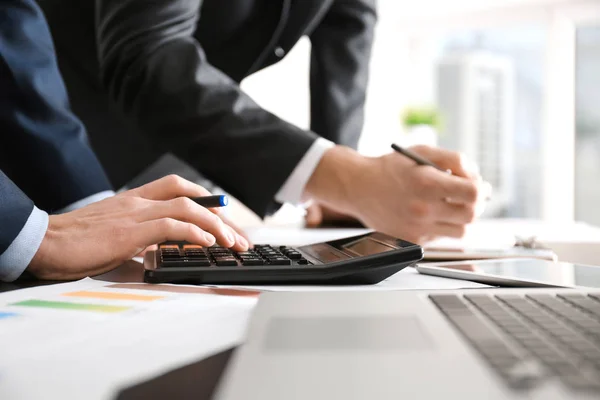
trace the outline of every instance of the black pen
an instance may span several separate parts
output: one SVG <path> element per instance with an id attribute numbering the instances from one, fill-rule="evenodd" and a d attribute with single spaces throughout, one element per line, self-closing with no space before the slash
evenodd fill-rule
<path id="1" fill-rule="evenodd" d="M 399 146 L 393 143 L 391 146 L 393 150 L 409 158 L 414 161 L 419 165 L 424 166 L 430 166 L 436 168 L 437 170 L 451 174 L 453 172 L 450 170 L 445 170 L 440 167 L 434 163 L 422 157 L 417 154 Z"/>
<path id="2" fill-rule="evenodd" d="M 192 198 L 190 199 L 198 204 L 206 208 L 213 208 L 224 207 L 228 205 L 228 197 L 225 195 L 216 195 L 212 196 L 206 196 L 202 197 Z"/>
<path id="3" fill-rule="evenodd" d="M 440 171 L 445 173 L 452 174 L 452 171 L 449 169 L 445 170 L 440 167 L 434 163 L 414 153 L 395 144 L 392 144 L 391 147 L 397 152 L 415 161 L 418 165 L 425 166 L 430 166 L 435 168 Z M 491 198 L 491 194 L 488 194 L 485 199 L 488 202 Z"/>

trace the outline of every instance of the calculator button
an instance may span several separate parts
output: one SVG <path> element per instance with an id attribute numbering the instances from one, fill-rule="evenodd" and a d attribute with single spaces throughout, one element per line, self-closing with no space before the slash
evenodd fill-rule
<path id="1" fill-rule="evenodd" d="M 161 252 L 164 253 L 179 253 L 179 249 L 177 248 L 161 248 Z"/>
<path id="2" fill-rule="evenodd" d="M 288 259 L 283 257 L 277 257 L 279 258 L 269 259 L 269 261 L 268 261 L 270 265 L 290 265 L 292 264 L 291 260 Z"/>
<path id="3" fill-rule="evenodd" d="M 205 266 L 209 266 L 211 265 L 209 261 L 197 260 L 199 261 L 191 261 L 183 259 L 178 259 L 180 260 L 167 260 L 163 261 L 162 266 L 163 267 L 190 267 Z"/>
<path id="4" fill-rule="evenodd" d="M 237 266 L 237 262 L 234 258 L 233 260 L 229 259 L 217 259 L 216 261 L 216 265 L 219 266 Z"/>
<path id="5" fill-rule="evenodd" d="M 192 259 L 187 262 L 188 266 L 195 266 L 193 267 L 200 266 L 211 266 L 211 262 L 207 259 Z"/>
<path id="6" fill-rule="evenodd" d="M 303 258 L 301 254 L 297 252 L 289 252 L 285 254 L 287 257 L 293 260 L 298 260 Z"/>
<path id="7" fill-rule="evenodd" d="M 210 261 L 208 258 L 194 257 L 188 257 L 186 258 L 190 261 L 188 262 L 201 263 L 209 263 L 206 265 L 210 265 Z"/>
<path id="8" fill-rule="evenodd" d="M 161 263 L 161 267 L 169 268 L 170 267 L 185 267 L 188 265 L 182 260 L 165 260 Z"/>
<path id="9" fill-rule="evenodd" d="M 232 256 L 216 256 L 215 259 L 217 261 L 236 261 L 236 259 Z"/>
<path id="10" fill-rule="evenodd" d="M 307 265 L 309 264 L 308 260 L 307 260 L 303 258 L 304 259 L 297 260 L 297 263 L 300 265 Z"/>
<path id="11" fill-rule="evenodd" d="M 179 256 L 175 257 L 164 257 L 163 255 L 162 260 L 164 262 L 175 261 L 182 260 L 182 257 Z"/>
<path id="12" fill-rule="evenodd" d="M 244 266 L 261 266 L 265 265 L 265 262 L 263 260 L 259 259 L 245 259 L 241 261 Z"/>
<path id="13" fill-rule="evenodd" d="M 216 259 L 224 259 L 230 258 L 228 259 L 234 258 L 232 254 L 213 254 L 212 256 Z"/>
<path id="14" fill-rule="evenodd" d="M 182 256 L 178 253 L 163 253 L 160 255 L 164 258 L 178 258 Z"/>

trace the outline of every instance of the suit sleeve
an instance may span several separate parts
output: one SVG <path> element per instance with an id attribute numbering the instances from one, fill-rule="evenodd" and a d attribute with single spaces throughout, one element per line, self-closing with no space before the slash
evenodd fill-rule
<path id="1" fill-rule="evenodd" d="M 0 281 L 12 281 L 18 278 L 27 267 L 38 249 L 46 233 L 48 222 L 48 214 L 35 207 L 30 199 L 0 170 Z"/>
<path id="2" fill-rule="evenodd" d="M 194 37 L 202 0 L 96 0 L 97 22 L 97 35 L 102 81 L 118 108 L 155 144 L 176 154 L 246 204 L 262 217 L 276 210 L 275 194 L 316 139 L 316 135 L 287 123 L 261 108 L 239 89 L 239 85 L 209 63 L 201 45 Z"/>
<path id="3" fill-rule="evenodd" d="M 111 188 L 104 171 L 88 143 L 84 127 L 71 111 L 66 92 L 56 61 L 53 43 L 44 16 L 34 0 L 12 0 L 0 3 L 0 129 L 2 140 L 0 144 L 0 169 L 41 208 L 49 212 L 63 208 L 79 200 Z"/>
<path id="4" fill-rule="evenodd" d="M 376 0 L 334 0 L 333 4 L 321 22 L 310 35 L 312 45 L 310 75 L 311 99 L 311 130 L 336 143 L 356 148 L 363 127 L 365 102 L 369 70 L 369 65 L 376 21 Z"/>

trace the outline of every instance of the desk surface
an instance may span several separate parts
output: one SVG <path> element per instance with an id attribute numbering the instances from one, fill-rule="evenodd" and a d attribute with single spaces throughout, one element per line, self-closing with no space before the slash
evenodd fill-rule
<path id="1" fill-rule="evenodd" d="M 121 390 L 118 396 L 118 400 L 139 399 L 157 396 L 161 397 L 184 398 L 210 398 L 227 363 L 233 352 L 233 349 L 228 349 L 203 360 L 195 362 L 139 384 Z M 97 279 L 113 282 L 143 282 L 143 268 L 141 264 L 131 261 L 108 273 L 95 277 Z M 293 232 L 290 228 L 287 236 L 305 243 L 318 236 L 320 241 L 345 235 L 349 232 L 329 230 L 329 232 L 319 231 L 308 232 L 305 230 Z M 260 241 L 272 242 L 281 240 L 281 230 L 265 228 L 254 229 L 254 236 Z M 28 281 L 8 284 L 0 283 L 0 293 L 34 286 L 51 284 L 55 282 L 45 282 Z M 586 235 L 597 231 L 582 228 Z M 289 243 L 296 245 L 304 243 Z"/>

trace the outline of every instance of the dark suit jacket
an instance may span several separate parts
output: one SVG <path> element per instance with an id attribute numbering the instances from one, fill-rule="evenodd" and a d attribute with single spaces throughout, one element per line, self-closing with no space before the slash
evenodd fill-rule
<path id="1" fill-rule="evenodd" d="M 86 124 L 94 147 L 115 186 L 123 185 L 164 152 L 171 151 L 244 202 L 262 216 L 275 209 L 274 196 L 316 138 L 316 134 L 304 131 L 263 110 L 239 89 L 239 83 L 243 78 L 278 61 L 304 35 L 308 35 L 312 43 L 311 76 L 311 131 L 339 143 L 355 146 L 361 130 L 369 61 L 375 21 L 375 0 L 39 0 L 49 21 L 56 43 L 60 63 L 75 110 Z"/>
<path id="2" fill-rule="evenodd" d="M 86 140 L 84 127 L 69 109 L 66 92 L 59 73 L 48 28 L 41 11 L 33 0 L 12 0 L 0 3 L 0 254 L 4 253 L 24 226 L 35 204 L 39 208 L 50 212 L 64 207 L 78 200 L 110 188 L 108 180 Z"/>

